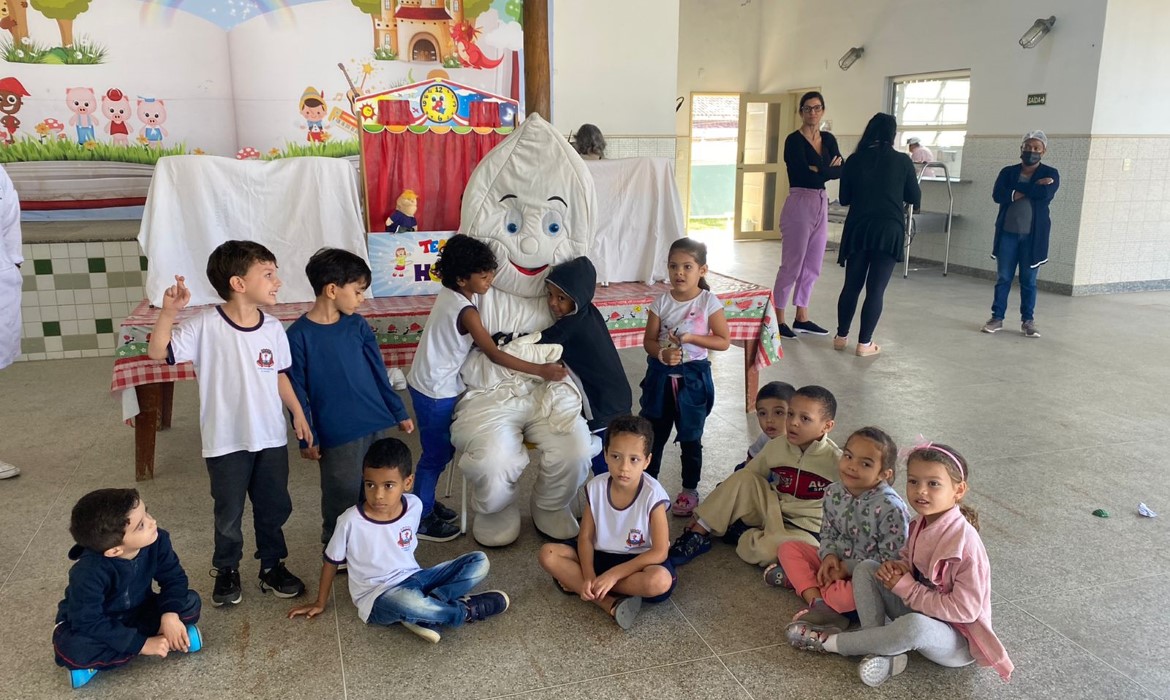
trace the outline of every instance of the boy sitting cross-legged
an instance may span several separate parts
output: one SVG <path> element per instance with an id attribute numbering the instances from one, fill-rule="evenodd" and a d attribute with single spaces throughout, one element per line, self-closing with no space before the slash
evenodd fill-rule
<path id="1" fill-rule="evenodd" d="M 667 556 L 669 529 L 666 513 L 670 497 L 656 479 L 645 473 L 654 437 L 653 427 L 646 418 L 625 415 L 610 422 L 605 434 L 605 456 L 610 472 L 594 477 L 585 485 L 589 509 L 584 511 L 578 541 L 561 544 L 546 544 L 540 549 L 540 566 L 552 575 L 562 592 L 592 602 L 610 614 L 621 628 L 630 629 L 643 601 L 657 603 L 669 598 L 677 582 L 677 575 Z"/>
<path id="2" fill-rule="evenodd" d="M 414 557 L 422 506 L 420 499 L 408 492 L 413 485 L 413 461 L 409 448 L 397 439 L 387 438 L 375 441 L 366 454 L 363 467 L 363 501 L 339 515 L 333 535 L 325 550 L 317 600 L 314 604 L 294 608 L 288 615 L 290 619 L 303 615 L 311 619 L 325 610 L 339 564 L 347 564 L 349 592 L 363 622 L 384 625 L 400 624 L 429 642 L 436 643 L 442 639 L 438 628 L 479 621 L 504 612 L 509 606 L 508 596 L 499 590 L 467 595 L 488 573 L 489 563 L 484 552 L 474 551 L 423 570 Z"/>
<path id="3" fill-rule="evenodd" d="M 56 664 L 69 669 L 72 687 L 77 688 L 89 682 L 97 672 L 122 666 L 140 654 L 164 657 L 172 651 L 197 652 L 203 644 L 196 624 L 202 607 L 199 595 L 188 588 L 188 581 L 166 531 L 158 528 L 135 489 L 101 489 L 82 496 L 71 512 L 70 531 L 77 543 L 68 554 L 74 560 L 64 598 L 59 605 L 52 637 Z M 151 587 L 155 581 L 160 587 L 156 594 Z"/>
<path id="4" fill-rule="evenodd" d="M 815 546 L 821 528 L 825 488 L 839 478 L 838 461 L 842 450 L 827 436 L 834 426 L 837 403 L 832 393 L 823 387 L 812 385 L 797 389 L 788 404 L 785 436 L 770 440 L 760 453 L 716 488 L 695 511 L 695 518 L 670 547 L 670 559 L 677 567 L 710 550 L 712 533 L 725 535 L 724 540 L 736 546 L 737 554 L 746 562 L 764 566 L 777 562 L 777 550 L 782 541 L 797 540 Z"/>

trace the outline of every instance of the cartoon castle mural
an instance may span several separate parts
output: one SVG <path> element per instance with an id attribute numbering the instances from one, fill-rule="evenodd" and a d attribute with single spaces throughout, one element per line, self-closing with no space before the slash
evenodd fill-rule
<path id="1" fill-rule="evenodd" d="M 375 19 L 377 48 L 391 51 L 402 60 L 416 62 L 440 62 L 457 54 L 452 35 L 453 30 L 464 24 L 464 0 L 382 0 L 381 16 Z"/>

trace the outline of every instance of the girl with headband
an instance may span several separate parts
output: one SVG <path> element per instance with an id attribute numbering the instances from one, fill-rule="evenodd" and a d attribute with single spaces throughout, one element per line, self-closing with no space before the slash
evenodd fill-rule
<path id="1" fill-rule="evenodd" d="M 838 633 L 798 620 L 787 627 L 787 639 L 797 648 L 855 656 L 865 655 L 858 668 L 862 682 L 874 688 L 906 668 L 908 651 L 916 651 L 935 663 L 949 667 L 962 667 L 974 662 L 994 668 L 1006 682 L 1014 667 L 991 627 L 990 564 L 978 531 L 976 512 L 961 503 L 968 490 L 969 466 L 957 451 L 946 445 L 926 442 L 913 448 L 907 456 L 906 500 L 919 515 L 910 524 L 908 540 L 900 560 L 882 562 L 868 561 L 859 563 L 853 573 L 853 590 L 861 630 Z"/>

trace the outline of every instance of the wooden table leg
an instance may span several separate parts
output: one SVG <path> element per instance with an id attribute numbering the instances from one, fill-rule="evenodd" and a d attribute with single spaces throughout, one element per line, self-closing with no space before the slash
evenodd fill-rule
<path id="1" fill-rule="evenodd" d="M 751 339 L 744 342 L 745 381 L 745 411 L 751 413 L 755 411 L 755 399 L 759 386 L 759 375 L 755 363 L 755 357 L 757 353 L 758 345 L 758 339 Z"/>
<path id="2" fill-rule="evenodd" d="M 135 420 L 135 476 L 137 481 L 153 480 L 156 436 L 160 420 L 160 404 L 164 385 L 156 383 L 135 386 L 140 411 Z M 165 385 L 170 386 L 173 393 L 173 382 Z"/>
<path id="3" fill-rule="evenodd" d="M 159 385 L 161 387 L 160 402 L 160 430 L 168 430 L 171 426 L 175 384 L 172 382 L 166 382 Z"/>

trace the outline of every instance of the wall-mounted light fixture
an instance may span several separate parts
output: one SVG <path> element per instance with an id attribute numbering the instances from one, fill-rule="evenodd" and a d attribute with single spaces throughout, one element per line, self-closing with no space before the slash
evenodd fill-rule
<path id="1" fill-rule="evenodd" d="M 1047 19 L 1037 19 L 1027 32 L 1020 38 L 1019 43 L 1022 48 L 1027 49 L 1034 48 L 1051 30 L 1056 20 L 1055 16 L 1051 16 Z"/>
<path id="2" fill-rule="evenodd" d="M 841 58 L 838 63 L 841 70 L 846 71 L 863 55 L 864 51 L 863 47 L 853 47 L 848 50 Z"/>

